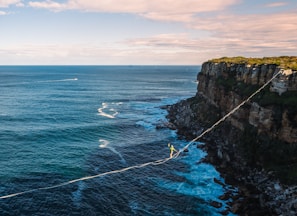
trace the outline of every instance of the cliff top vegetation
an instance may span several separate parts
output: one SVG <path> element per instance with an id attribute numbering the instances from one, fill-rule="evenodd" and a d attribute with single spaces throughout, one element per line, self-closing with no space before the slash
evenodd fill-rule
<path id="1" fill-rule="evenodd" d="M 270 64 L 274 64 L 280 66 L 281 68 L 288 69 L 297 70 L 297 56 L 288 56 L 272 57 L 254 58 L 250 58 L 239 56 L 235 57 L 225 57 L 209 60 L 209 62 L 219 63 L 223 63 L 223 62 L 231 64 L 231 63 L 238 64 L 248 64 L 253 65 Z"/>

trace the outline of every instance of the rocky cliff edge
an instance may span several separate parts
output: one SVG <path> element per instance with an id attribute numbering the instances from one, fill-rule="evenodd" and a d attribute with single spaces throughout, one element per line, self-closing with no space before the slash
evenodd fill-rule
<path id="1" fill-rule="evenodd" d="M 282 72 L 273 82 L 217 127 L 201 140 L 205 143 L 203 148 L 209 153 L 204 161 L 214 164 L 229 184 L 239 185 L 245 201 L 232 203 L 233 213 L 252 215 L 294 215 L 297 211 L 297 191 L 295 185 L 297 180 L 297 72 L 291 69 L 281 67 L 275 64 L 261 64 L 251 65 L 246 63 L 242 64 L 226 62 L 218 62 L 209 61 L 202 64 L 202 68 L 197 77 L 198 85 L 197 94 L 193 97 L 168 107 L 168 119 L 178 130 L 179 134 L 191 139 L 197 136 L 247 98 L 276 73 Z"/>

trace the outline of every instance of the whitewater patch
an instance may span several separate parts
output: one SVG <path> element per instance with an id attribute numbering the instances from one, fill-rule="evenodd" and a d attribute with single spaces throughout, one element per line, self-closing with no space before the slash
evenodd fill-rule
<path id="1" fill-rule="evenodd" d="M 201 163 L 198 164 L 193 162 L 203 158 L 206 156 L 206 153 L 200 149 L 195 145 L 191 145 L 188 150 L 187 156 L 180 159 L 189 166 L 188 172 L 172 171 L 173 175 L 180 176 L 186 179 L 182 182 L 178 181 L 174 181 L 162 178 L 157 178 L 153 180 L 159 187 L 164 188 L 171 191 L 174 191 L 179 194 L 196 197 L 205 201 L 205 203 L 209 203 L 214 200 L 223 204 L 221 208 L 212 210 L 213 215 L 220 215 L 218 212 L 226 208 L 227 204 L 221 200 L 217 199 L 220 195 L 224 194 L 224 190 L 223 186 L 218 184 L 214 182 L 214 178 L 219 179 L 222 183 L 224 181 L 214 167 L 209 164 Z M 179 143 L 176 147 L 182 144 Z M 213 207 L 208 206 L 212 209 Z M 217 211 L 217 213 L 214 212 Z"/>
<path id="2" fill-rule="evenodd" d="M 109 145 L 110 143 L 110 142 L 104 139 L 99 139 L 99 148 L 107 148 L 114 153 L 119 156 L 121 162 L 125 164 L 126 164 L 126 162 L 124 158 L 123 157 L 120 152 L 119 152 L 114 148 Z"/>
<path id="3" fill-rule="evenodd" d="M 120 113 L 116 110 L 115 106 L 121 105 L 122 104 L 121 102 L 117 103 L 112 103 L 110 104 L 114 106 L 110 108 L 109 109 L 109 104 L 104 102 L 102 103 L 102 107 L 98 108 L 98 114 L 105 117 L 110 118 L 114 118 Z"/>
<path id="4" fill-rule="evenodd" d="M 140 120 L 136 121 L 136 125 L 144 128 L 149 131 L 155 131 L 157 126 L 161 121 L 165 122 L 167 121 L 165 117 L 166 115 L 166 110 L 162 109 L 160 109 L 160 106 L 162 106 L 164 102 L 160 101 L 162 102 L 155 103 L 157 102 L 148 102 L 136 103 L 133 108 L 138 112 L 136 117 Z"/>

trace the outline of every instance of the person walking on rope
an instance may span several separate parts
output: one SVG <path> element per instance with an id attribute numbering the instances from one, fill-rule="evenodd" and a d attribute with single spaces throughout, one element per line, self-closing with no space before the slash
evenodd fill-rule
<path id="1" fill-rule="evenodd" d="M 176 152 L 178 152 L 174 147 L 172 144 L 168 143 L 168 146 L 170 150 L 170 158 L 172 158 L 174 150 Z"/>

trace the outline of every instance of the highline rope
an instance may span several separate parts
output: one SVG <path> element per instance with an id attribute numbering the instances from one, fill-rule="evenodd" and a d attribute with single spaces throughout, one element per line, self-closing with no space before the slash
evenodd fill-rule
<path id="1" fill-rule="evenodd" d="M 274 79 L 282 72 L 280 71 L 277 73 L 269 80 L 264 84 L 256 91 L 252 94 L 245 100 L 242 102 L 228 113 L 215 123 L 209 128 L 203 132 L 198 136 L 192 140 L 175 154 L 174 154 L 172 158 L 166 158 L 141 164 L 128 167 L 116 170 L 106 172 L 95 175 L 83 177 L 81 178 L 75 179 L 51 186 L 45 187 L 41 187 L 33 189 L 15 193 L 2 196 L 0 196 L 0 199 L 4 199 L 11 198 L 17 196 L 35 192 L 41 190 L 48 190 L 64 186 L 78 182 L 96 178 L 100 177 L 117 173 L 121 173 L 132 169 L 141 168 L 151 165 L 159 165 L 165 163 L 174 158 L 180 157 L 178 156 L 193 143 L 204 136 L 206 134 L 213 130 L 214 128 L 224 121 L 231 115 L 235 112 L 242 106 L 258 93 L 262 90 Z"/>

